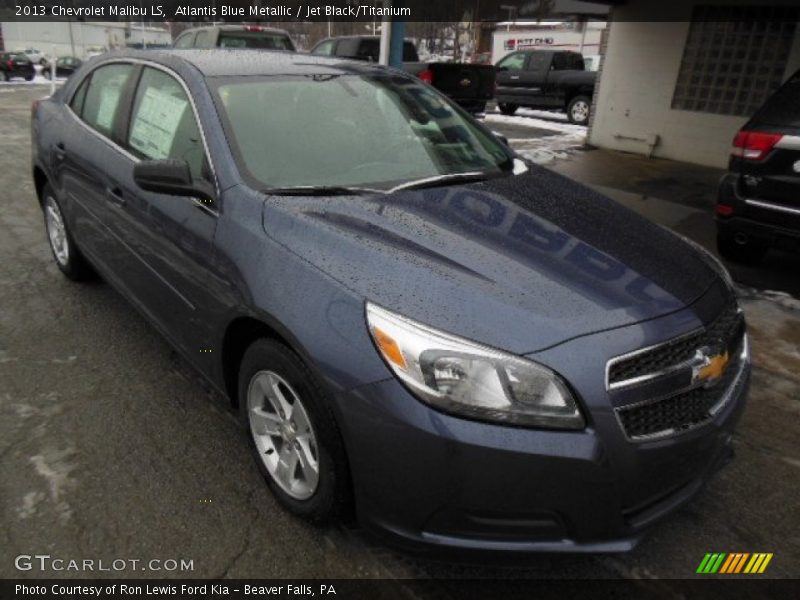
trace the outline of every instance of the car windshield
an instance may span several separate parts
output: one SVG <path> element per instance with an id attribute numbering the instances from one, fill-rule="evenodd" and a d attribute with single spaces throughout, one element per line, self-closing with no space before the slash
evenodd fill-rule
<path id="1" fill-rule="evenodd" d="M 504 145 L 465 116 L 429 86 L 408 76 L 334 75 L 221 78 L 212 81 L 228 136 L 239 164 L 261 189 L 302 186 L 340 186 L 388 189 L 416 180 L 464 173 L 494 176 L 511 173 L 514 158 Z"/>

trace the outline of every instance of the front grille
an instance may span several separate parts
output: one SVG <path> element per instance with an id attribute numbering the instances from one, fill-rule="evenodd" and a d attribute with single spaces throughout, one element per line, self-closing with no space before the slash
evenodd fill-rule
<path id="1" fill-rule="evenodd" d="M 699 348 L 712 345 L 719 340 L 731 345 L 738 343 L 738 338 L 743 332 L 743 319 L 735 303 L 731 303 L 717 318 L 702 330 L 613 362 L 609 365 L 608 376 L 608 384 L 612 385 L 659 372 L 691 359 Z"/>
<path id="2" fill-rule="evenodd" d="M 743 378 L 737 379 L 741 372 L 741 343 L 721 378 L 711 387 L 698 387 L 669 397 L 641 403 L 617 409 L 619 420 L 628 438 L 637 439 L 678 434 L 703 424 L 722 408 L 721 402 L 737 395 L 739 385 L 743 383 Z M 734 390 L 730 388 L 735 384 Z"/>

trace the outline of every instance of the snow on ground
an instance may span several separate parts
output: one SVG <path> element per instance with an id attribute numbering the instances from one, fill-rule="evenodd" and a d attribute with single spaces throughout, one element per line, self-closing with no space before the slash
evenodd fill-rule
<path id="1" fill-rule="evenodd" d="M 567 158 L 569 154 L 584 145 L 586 141 L 587 130 L 586 126 L 576 125 L 568 122 L 566 115 L 560 112 L 528 109 L 519 108 L 515 115 L 509 116 L 496 112 L 487 113 L 484 120 L 490 128 L 494 125 L 504 125 L 518 127 L 528 127 L 553 133 L 534 137 L 509 138 L 510 145 L 522 156 L 538 164 L 545 164 L 557 159 Z"/>

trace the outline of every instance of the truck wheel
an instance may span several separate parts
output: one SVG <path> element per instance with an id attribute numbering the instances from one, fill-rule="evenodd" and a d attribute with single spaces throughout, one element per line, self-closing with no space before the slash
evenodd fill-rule
<path id="1" fill-rule="evenodd" d="M 590 112 L 591 99 L 586 96 L 577 96 L 571 99 L 567 107 L 567 113 L 569 121 L 575 124 L 582 125 L 588 124 Z"/>
<path id="2" fill-rule="evenodd" d="M 737 263 L 753 265 L 757 264 L 762 260 L 768 249 L 767 244 L 749 239 L 743 239 L 738 241 L 732 236 L 717 234 L 717 248 L 721 256 L 727 260 Z"/>
<path id="3" fill-rule="evenodd" d="M 510 103 L 498 103 L 498 107 L 501 113 L 505 115 L 513 115 L 516 111 L 518 109 L 518 105 Z"/>

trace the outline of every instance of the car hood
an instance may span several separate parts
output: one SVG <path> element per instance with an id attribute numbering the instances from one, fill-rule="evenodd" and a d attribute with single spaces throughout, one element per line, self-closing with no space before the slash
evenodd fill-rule
<path id="1" fill-rule="evenodd" d="M 719 276 L 699 252 L 674 234 L 584 186 L 537 166 L 530 173 L 476 184 L 401 191 L 385 195 L 344 197 L 267 197 L 264 204 L 264 229 L 273 239 L 365 299 L 439 329 L 515 353 L 531 353 L 582 335 L 633 324 L 680 310 L 699 298 Z"/>

